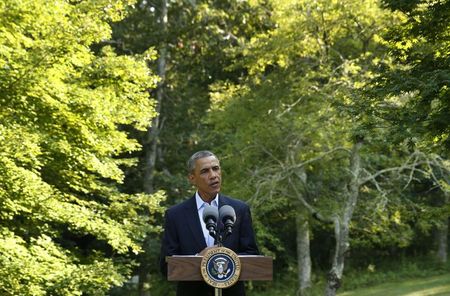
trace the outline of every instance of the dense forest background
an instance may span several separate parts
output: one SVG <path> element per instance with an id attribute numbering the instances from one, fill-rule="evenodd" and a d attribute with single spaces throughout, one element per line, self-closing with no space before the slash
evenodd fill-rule
<path id="1" fill-rule="evenodd" d="M 448 254 L 450 201 L 450 0 L 216 0 L 137 0 L 5 0 L 0 3 L 0 295 L 174 295 L 174 284 L 166 282 L 157 269 L 164 210 L 194 193 L 186 178 L 186 161 L 193 152 L 206 149 L 215 152 L 221 160 L 224 181 L 223 192 L 243 200 L 251 206 L 259 247 L 263 254 L 274 258 L 274 282 L 248 282 L 248 295 L 327 295 L 390 280 L 449 272 Z"/>

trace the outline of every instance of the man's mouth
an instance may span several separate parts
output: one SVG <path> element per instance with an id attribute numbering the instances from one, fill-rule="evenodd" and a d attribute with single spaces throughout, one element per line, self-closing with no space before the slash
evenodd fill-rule
<path id="1" fill-rule="evenodd" d="M 220 184 L 221 183 L 217 181 L 217 182 L 210 183 L 210 186 L 213 187 L 218 187 Z"/>

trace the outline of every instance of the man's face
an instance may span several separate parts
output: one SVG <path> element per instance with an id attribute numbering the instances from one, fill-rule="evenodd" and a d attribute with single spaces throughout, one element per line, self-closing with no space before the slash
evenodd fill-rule
<path id="1" fill-rule="evenodd" d="M 221 171 L 219 162 L 217 158 L 212 156 L 201 158 L 196 160 L 195 165 L 195 170 L 188 176 L 191 183 L 196 186 L 199 193 L 202 199 L 208 202 L 215 198 L 216 194 L 219 193 L 221 186 Z"/>

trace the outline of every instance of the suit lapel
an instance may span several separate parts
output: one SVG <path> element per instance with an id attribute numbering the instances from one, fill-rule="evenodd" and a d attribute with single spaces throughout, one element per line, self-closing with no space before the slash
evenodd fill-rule
<path id="1" fill-rule="evenodd" d="M 229 205 L 229 201 L 228 201 L 227 197 L 220 194 L 219 195 L 219 209 L 224 205 Z"/>
<path id="2" fill-rule="evenodd" d="M 227 197 L 222 195 L 219 195 L 219 210 L 222 206 L 226 205 L 230 205 L 230 203 Z M 224 227 L 223 223 L 219 218 L 218 224 L 218 228 L 221 232 L 224 228 Z"/>
<path id="3" fill-rule="evenodd" d="M 185 212 L 185 222 L 186 220 L 192 233 L 193 238 L 197 244 L 199 248 L 199 250 L 204 250 L 202 249 L 206 248 L 206 243 L 203 234 L 200 221 L 199 219 L 198 212 L 195 199 L 195 194 L 189 201 L 186 205 L 187 208 Z"/>
<path id="4" fill-rule="evenodd" d="M 232 207 L 235 211 L 236 215 L 236 218 L 235 225 L 238 225 L 240 222 L 241 217 L 238 214 L 239 212 L 236 206 L 237 206 L 230 198 L 226 196 L 220 195 L 219 198 L 219 209 L 224 205 L 228 205 Z M 220 220 L 219 222 L 219 226 L 222 230 L 224 226 L 222 222 Z"/>

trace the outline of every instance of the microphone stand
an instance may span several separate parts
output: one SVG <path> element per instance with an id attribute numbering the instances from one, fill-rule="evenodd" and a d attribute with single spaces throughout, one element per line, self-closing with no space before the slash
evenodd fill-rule
<path id="1" fill-rule="evenodd" d="M 223 247 L 223 237 L 218 228 L 218 232 L 217 230 L 215 238 L 218 247 Z M 222 296 L 222 288 L 220 288 L 214 287 L 214 296 Z"/>
<path id="2" fill-rule="evenodd" d="M 222 234 L 218 229 L 216 233 L 215 239 L 218 247 L 223 247 L 223 240 L 224 238 Z M 214 290 L 214 296 L 222 296 L 222 288 L 219 288 L 215 287 Z M 231 233 L 226 233 L 225 238 L 230 234 Z"/>
<path id="3" fill-rule="evenodd" d="M 220 232 L 219 227 L 217 227 L 217 231 L 210 231 L 210 235 L 213 236 L 213 237 L 217 243 L 218 248 L 219 247 L 223 247 L 223 240 L 229 236 L 232 232 L 232 226 L 230 227 L 224 227 L 222 233 Z M 222 288 L 220 288 L 214 287 L 214 296 L 222 296 Z"/>
<path id="4" fill-rule="evenodd" d="M 216 288 L 215 286 L 214 291 L 214 296 L 222 296 L 222 289 L 220 288 Z"/>

